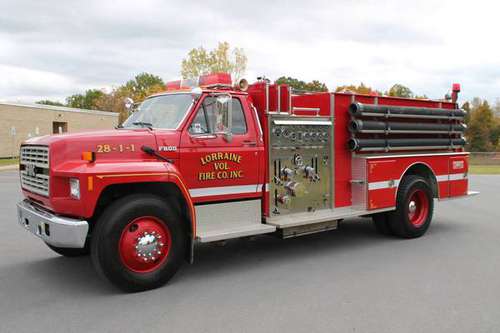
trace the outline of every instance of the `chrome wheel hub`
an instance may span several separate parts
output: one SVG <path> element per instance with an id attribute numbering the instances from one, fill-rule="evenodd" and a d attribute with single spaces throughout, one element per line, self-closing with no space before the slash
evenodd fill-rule
<path id="1" fill-rule="evenodd" d="M 415 213 L 417 206 L 415 201 L 410 201 L 409 204 L 409 212 L 411 213 Z"/>
<path id="2" fill-rule="evenodd" d="M 137 240 L 135 247 L 137 256 L 141 258 L 142 260 L 146 262 L 150 260 L 153 261 L 161 255 L 164 244 L 161 240 L 162 237 L 154 231 L 150 233 L 145 232 L 140 235 Z"/>

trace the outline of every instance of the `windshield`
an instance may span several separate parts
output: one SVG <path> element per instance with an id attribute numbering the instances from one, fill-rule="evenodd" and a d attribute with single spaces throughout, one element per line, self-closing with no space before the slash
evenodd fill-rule
<path id="1" fill-rule="evenodd" d="M 166 129 L 176 129 L 184 117 L 192 103 L 193 100 L 191 94 L 169 94 L 149 98 L 143 101 L 136 110 L 123 124 L 123 128 L 133 128 L 146 127 Z"/>

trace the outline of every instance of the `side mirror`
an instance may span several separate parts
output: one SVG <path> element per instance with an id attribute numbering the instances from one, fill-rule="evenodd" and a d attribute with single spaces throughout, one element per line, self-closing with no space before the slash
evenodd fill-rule
<path id="1" fill-rule="evenodd" d="M 124 100 L 124 105 L 127 111 L 130 113 L 133 111 L 134 103 L 133 99 L 129 97 L 126 97 Z"/>
<path id="2" fill-rule="evenodd" d="M 227 94 L 218 95 L 216 99 L 216 114 L 215 129 L 215 133 L 224 135 L 226 141 L 230 142 L 232 138 L 231 127 L 232 129 L 232 99 L 231 95 Z"/>

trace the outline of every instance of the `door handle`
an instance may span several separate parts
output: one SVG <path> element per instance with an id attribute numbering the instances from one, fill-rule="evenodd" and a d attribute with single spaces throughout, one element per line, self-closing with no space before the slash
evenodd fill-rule
<path id="1" fill-rule="evenodd" d="M 257 142 L 252 140 L 244 140 L 243 143 L 243 145 L 250 146 L 256 146 L 257 144 Z"/>

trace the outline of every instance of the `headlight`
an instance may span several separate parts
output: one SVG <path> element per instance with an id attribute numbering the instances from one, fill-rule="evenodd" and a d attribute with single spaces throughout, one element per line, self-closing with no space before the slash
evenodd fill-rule
<path id="1" fill-rule="evenodd" d="M 80 186 L 79 179 L 75 178 L 70 178 L 69 182 L 70 186 L 70 196 L 76 199 L 80 199 Z"/>

